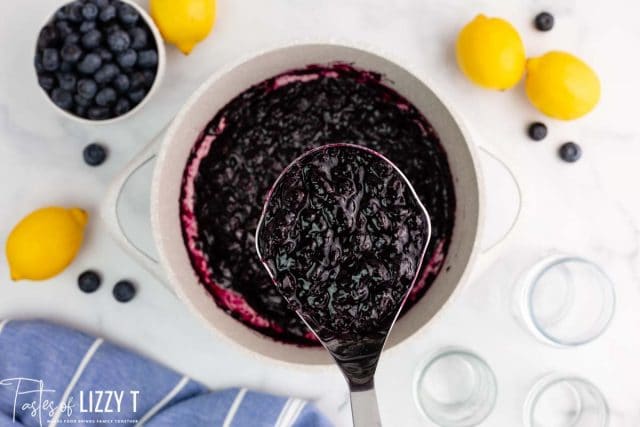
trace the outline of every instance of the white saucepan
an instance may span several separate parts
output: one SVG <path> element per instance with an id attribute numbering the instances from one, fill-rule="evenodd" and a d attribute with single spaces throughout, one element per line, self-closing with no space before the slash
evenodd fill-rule
<path id="1" fill-rule="evenodd" d="M 438 133 L 447 154 L 454 181 L 457 200 L 455 227 L 450 247 L 442 271 L 427 293 L 408 313 L 398 320 L 387 342 L 387 349 L 396 346 L 425 327 L 452 297 L 467 275 L 477 253 L 483 208 L 482 185 L 473 145 L 451 111 L 424 82 L 398 64 L 380 55 L 358 48 L 333 43 L 312 43 L 291 45 L 261 53 L 218 72 L 202 85 L 183 107 L 159 141 L 153 144 L 135 160 L 114 184 L 103 208 L 103 217 L 123 244 L 144 264 L 161 278 L 168 281 L 174 291 L 185 304 L 219 334 L 255 354 L 280 361 L 301 365 L 323 365 L 333 363 L 323 348 L 303 348 L 277 342 L 250 329 L 223 312 L 200 283 L 193 270 L 184 244 L 179 217 L 179 201 L 183 171 L 194 142 L 216 113 L 233 98 L 254 84 L 278 74 L 312 64 L 328 64 L 338 61 L 352 64 L 356 67 L 381 73 L 386 77 L 386 83 L 414 104 L 428 119 Z M 156 160 L 151 192 L 151 217 L 154 240 L 159 256 L 159 263 L 139 252 L 123 234 L 116 210 L 119 195 L 130 174 L 155 155 Z"/>

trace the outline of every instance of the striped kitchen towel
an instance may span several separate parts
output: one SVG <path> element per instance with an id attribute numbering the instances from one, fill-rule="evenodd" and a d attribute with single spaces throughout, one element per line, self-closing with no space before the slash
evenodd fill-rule
<path id="1" fill-rule="evenodd" d="M 20 426 L 33 427 L 73 425 L 86 426 L 99 424 L 142 425 L 153 427 L 189 427 L 212 426 L 235 427 L 290 427 L 326 427 L 331 425 L 311 404 L 299 399 L 275 396 L 243 389 L 208 390 L 203 385 L 140 356 L 97 338 L 43 321 L 2 321 L 0 325 L 0 427 Z"/>

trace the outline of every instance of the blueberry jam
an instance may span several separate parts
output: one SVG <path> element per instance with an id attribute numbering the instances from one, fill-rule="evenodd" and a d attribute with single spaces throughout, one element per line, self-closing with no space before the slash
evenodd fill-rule
<path id="1" fill-rule="evenodd" d="M 383 154 L 405 174 L 423 204 L 428 207 L 431 218 L 432 234 L 422 268 L 404 306 L 405 311 L 423 296 L 442 268 L 453 234 L 456 198 L 446 154 L 435 131 L 424 116 L 407 100 L 384 84 L 382 76 L 343 64 L 312 66 L 273 77 L 253 86 L 237 96 L 218 112 L 195 143 L 184 171 L 180 207 L 183 236 L 194 271 L 219 307 L 252 329 L 283 342 L 306 346 L 318 346 L 318 341 L 278 292 L 257 256 L 255 245 L 255 232 L 268 191 L 285 167 L 308 150 L 333 142 L 343 142 L 364 146 Z"/>
<path id="2" fill-rule="evenodd" d="M 398 170 L 379 154 L 359 146 L 344 144 L 333 144 L 310 151 L 285 169 L 269 195 L 257 233 L 258 252 L 275 285 L 289 304 L 303 319 L 338 360 L 350 380 L 367 383 L 373 376 L 375 366 L 387 335 L 418 273 L 429 238 L 429 219 L 427 213 L 408 183 Z"/>

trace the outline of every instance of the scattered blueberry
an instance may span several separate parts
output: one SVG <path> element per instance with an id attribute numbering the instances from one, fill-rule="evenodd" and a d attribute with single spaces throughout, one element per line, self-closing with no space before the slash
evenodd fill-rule
<path id="1" fill-rule="evenodd" d="M 146 90 L 144 89 L 141 89 L 128 93 L 129 98 L 133 103 L 137 104 L 141 102 L 144 98 L 146 95 Z"/>
<path id="2" fill-rule="evenodd" d="M 559 150 L 559 154 L 562 160 L 569 162 L 575 162 L 580 159 L 582 154 L 582 150 L 580 146 L 573 142 L 566 142 L 560 146 Z"/>
<path id="3" fill-rule="evenodd" d="M 113 88 L 109 87 L 105 87 L 96 94 L 95 101 L 96 104 L 101 107 L 108 107 L 113 105 L 117 100 L 117 93 Z"/>
<path id="4" fill-rule="evenodd" d="M 100 68 L 94 75 L 95 80 L 99 85 L 103 85 L 109 83 L 119 74 L 120 70 L 116 65 L 111 63 L 107 63 Z"/>
<path id="5" fill-rule="evenodd" d="M 59 71 L 64 73 L 68 73 L 74 71 L 76 67 L 76 63 L 71 62 L 67 61 L 62 61 L 62 62 L 59 68 Z"/>
<path id="6" fill-rule="evenodd" d="M 78 94 L 87 99 L 91 100 L 96 94 L 98 89 L 98 85 L 94 80 L 90 79 L 80 79 L 77 84 L 77 90 Z"/>
<path id="7" fill-rule="evenodd" d="M 91 143 L 84 148 L 83 152 L 83 156 L 84 160 L 88 165 L 93 166 L 98 166 L 102 164 L 106 160 L 107 156 L 107 152 L 106 148 L 102 145 L 98 143 Z"/>
<path id="8" fill-rule="evenodd" d="M 75 102 L 76 100 L 76 104 L 73 109 L 73 113 L 77 116 L 82 117 L 86 117 L 87 106 L 77 103 L 76 98 L 78 97 L 77 95 L 73 97 Z"/>
<path id="9" fill-rule="evenodd" d="M 99 20 L 102 22 L 106 22 L 110 21 L 116 17 L 117 13 L 115 6 L 111 5 L 107 5 L 109 6 L 104 7 L 101 12 L 99 16 Z"/>
<path id="10" fill-rule="evenodd" d="M 119 74 L 114 80 L 112 84 L 117 91 L 121 93 L 124 93 L 129 90 L 130 86 L 131 86 L 129 78 L 126 74 Z"/>
<path id="11" fill-rule="evenodd" d="M 73 92 L 76 90 L 76 75 L 69 73 L 58 73 L 57 75 L 58 83 L 60 88 L 66 91 Z"/>
<path id="12" fill-rule="evenodd" d="M 126 25 L 129 26 L 136 24 L 139 18 L 139 13 L 135 9 L 135 8 L 128 4 L 124 3 L 120 3 L 117 7 L 118 17 L 121 22 Z"/>
<path id="13" fill-rule="evenodd" d="M 92 74 L 96 72 L 102 65 L 102 60 L 99 55 L 94 53 L 90 53 L 85 56 L 78 66 L 79 71 L 84 74 Z"/>
<path id="14" fill-rule="evenodd" d="M 146 30 L 140 27 L 134 27 L 128 31 L 132 41 L 130 46 L 134 49 L 141 49 L 147 46 L 148 39 L 148 35 Z"/>
<path id="15" fill-rule="evenodd" d="M 98 16 L 100 11 L 98 6 L 94 4 L 89 2 L 84 5 L 82 9 L 82 15 L 86 20 L 91 21 L 95 20 Z"/>
<path id="16" fill-rule="evenodd" d="M 119 99 L 114 108 L 114 113 L 118 116 L 120 116 L 130 111 L 131 109 L 131 104 L 127 99 L 123 98 L 122 98 L 120 99 Z"/>
<path id="17" fill-rule="evenodd" d="M 74 44 L 67 44 L 60 50 L 60 55 L 63 60 L 68 62 L 75 63 L 79 61 L 82 55 L 82 51 L 80 47 Z"/>
<path id="18" fill-rule="evenodd" d="M 45 71 L 42 63 L 42 59 L 40 54 L 36 53 L 36 54 L 34 57 L 34 66 L 38 74 L 42 73 Z"/>
<path id="19" fill-rule="evenodd" d="M 86 33 L 97 28 L 96 22 L 94 21 L 85 21 L 80 25 L 79 30 L 82 33 Z"/>
<path id="20" fill-rule="evenodd" d="M 82 45 L 87 49 L 92 49 L 96 48 L 100 45 L 102 38 L 102 33 L 98 30 L 94 29 L 89 31 L 82 36 Z"/>
<path id="21" fill-rule="evenodd" d="M 56 79 L 50 74 L 41 74 L 38 76 L 38 80 L 40 87 L 42 87 L 47 92 L 51 90 L 55 87 L 56 81 Z"/>
<path id="22" fill-rule="evenodd" d="M 104 120 L 109 118 L 110 116 L 110 112 L 108 108 L 102 107 L 92 107 L 87 110 L 87 117 L 92 120 Z"/>
<path id="23" fill-rule="evenodd" d="M 43 50 L 42 62 L 44 70 L 49 71 L 55 71 L 59 68 L 60 64 L 59 55 L 58 50 L 51 48 L 47 48 Z"/>
<path id="24" fill-rule="evenodd" d="M 132 49 L 128 49 L 123 52 L 119 53 L 117 57 L 117 61 L 120 66 L 124 68 L 129 68 L 134 67 L 138 59 L 138 55 L 136 51 Z"/>
<path id="25" fill-rule="evenodd" d="M 535 122 L 530 124 L 528 128 L 528 134 L 531 139 L 537 141 L 544 139 L 547 135 L 548 131 L 546 125 L 540 122 Z"/>
<path id="26" fill-rule="evenodd" d="M 107 42 L 110 49 L 114 52 L 122 52 L 128 49 L 130 45 L 131 41 L 129 34 L 121 30 L 117 30 L 109 34 Z"/>
<path id="27" fill-rule="evenodd" d="M 78 285 L 81 290 L 86 293 L 92 293 L 98 290 L 101 284 L 101 278 L 99 274 L 92 270 L 88 270 L 79 275 L 78 280 Z"/>
<path id="28" fill-rule="evenodd" d="M 112 292 L 115 299 L 120 302 L 125 303 L 130 301 L 134 298 L 136 293 L 136 289 L 134 285 L 130 281 L 126 280 L 122 280 L 115 284 Z"/>
<path id="29" fill-rule="evenodd" d="M 55 24 L 59 37 L 64 38 L 74 32 L 73 28 L 71 26 L 68 21 L 59 21 Z"/>
<path id="30" fill-rule="evenodd" d="M 535 17 L 534 24 L 536 28 L 540 31 L 548 31 L 552 29 L 554 25 L 554 16 L 547 12 L 541 12 Z"/>
<path id="31" fill-rule="evenodd" d="M 57 43 L 59 36 L 57 29 L 52 25 L 47 25 L 43 27 L 39 35 L 38 42 L 38 48 L 43 49 L 49 47 L 51 47 Z"/>
<path id="32" fill-rule="evenodd" d="M 70 110 L 73 105 L 73 98 L 71 92 L 64 90 L 60 88 L 54 88 L 51 94 L 51 98 L 54 103 L 59 107 L 65 110 Z"/>
<path id="33" fill-rule="evenodd" d="M 138 66 L 142 68 L 153 68 L 157 66 L 158 62 L 158 56 L 157 51 L 153 50 L 145 50 L 139 52 L 138 57 Z"/>
<path id="34" fill-rule="evenodd" d="M 107 49 L 103 48 L 99 48 L 94 50 L 94 53 L 97 53 L 104 62 L 109 62 L 113 60 L 113 54 Z"/>
<path id="35" fill-rule="evenodd" d="M 66 36 L 64 40 L 64 45 L 76 45 L 80 43 L 81 38 L 80 34 L 74 32 Z"/>

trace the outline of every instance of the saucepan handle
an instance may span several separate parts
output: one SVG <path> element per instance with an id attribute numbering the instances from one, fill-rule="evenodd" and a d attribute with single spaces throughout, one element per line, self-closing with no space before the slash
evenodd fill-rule
<path id="1" fill-rule="evenodd" d="M 169 288 L 165 274 L 156 256 L 143 248 L 133 240 L 126 230 L 123 224 L 125 223 L 120 211 L 125 190 L 132 178 L 146 166 L 155 160 L 160 144 L 166 131 L 166 127 L 133 159 L 111 184 L 104 199 L 100 210 L 101 218 L 108 228 L 114 239 L 135 259 L 144 267 L 158 278 L 163 284 Z M 148 211 L 144 213 L 148 218 Z"/>

